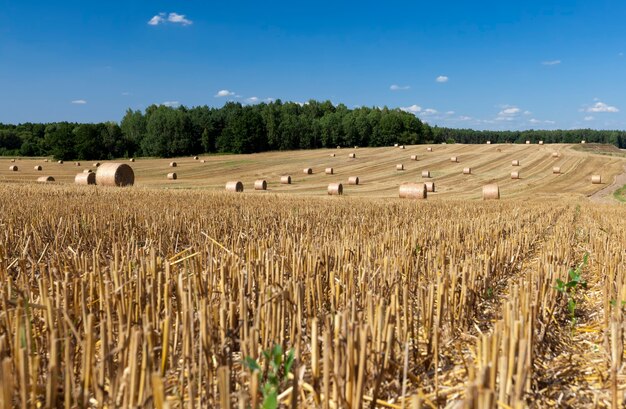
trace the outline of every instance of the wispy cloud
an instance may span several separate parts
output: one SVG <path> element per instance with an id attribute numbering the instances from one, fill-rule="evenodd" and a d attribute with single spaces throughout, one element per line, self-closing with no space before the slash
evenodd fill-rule
<path id="1" fill-rule="evenodd" d="M 532 124 L 542 124 L 551 125 L 555 124 L 555 121 L 549 120 L 539 120 L 535 118 L 531 118 L 528 122 Z"/>
<path id="2" fill-rule="evenodd" d="M 187 19 L 185 15 L 179 14 L 175 12 L 166 13 L 162 12 L 151 18 L 148 22 L 149 25 L 155 26 L 166 23 L 179 24 L 185 26 L 193 24 L 191 20 Z"/>
<path id="3" fill-rule="evenodd" d="M 518 115 L 521 111 L 518 107 L 512 106 L 505 106 L 498 114 L 498 116 L 504 116 L 508 117 Z"/>
<path id="4" fill-rule="evenodd" d="M 162 105 L 168 107 L 176 107 L 180 106 L 180 105 L 179 101 L 166 101 L 161 104 Z"/>
<path id="5" fill-rule="evenodd" d="M 561 64 L 561 60 L 550 60 L 548 61 L 544 61 L 540 64 L 547 66 L 552 66 Z"/>
<path id="6" fill-rule="evenodd" d="M 600 101 L 598 101 L 593 105 L 589 107 L 586 108 L 586 112 L 601 113 L 616 113 L 620 111 L 617 107 L 608 105 L 607 104 Z"/>
<path id="7" fill-rule="evenodd" d="M 419 106 L 415 104 L 412 105 L 407 107 L 400 107 L 401 110 L 407 112 L 414 113 L 414 114 L 422 111 L 422 108 Z"/>
<path id="8" fill-rule="evenodd" d="M 246 99 L 246 102 L 251 104 L 255 104 L 259 102 L 259 98 L 255 96 L 254 96 Z"/>
<path id="9" fill-rule="evenodd" d="M 218 91 L 215 96 L 216 98 L 232 96 L 236 94 L 235 93 L 225 89 Z"/>
<path id="10" fill-rule="evenodd" d="M 595 118 L 593 116 L 589 115 L 590 116 L 586 116 L 582 119 L 585 121 L 593 121 Z"/>
<path id="11" fill-rule="evenodd" d="M 121 95 L 124 96 L 130 96 L 133 94 L 130 92 L 124 91 L 126 92 L 122 92 Z"/>
<path id="12" fill-rule="evenodd" d="M 434 109 L 430 108 L 428 108 L 423 111 L 423 115 L 433 115 L 438 113 L 438 111 Z"/>
<path id="13" fill-rule="evenodd" d="M 402 86 L 400 85 L 394 84 L 390 86 L 390 90 L 393 91 L 407 90 L 410 89 L 410 86 L 406 85 Z"/>
<path id="14" fill-rule="evenodd" d="M 87 104 L 87 101 L 83 99 L 80 99 L 76 100 L 72 100 L 71 102 L 72 104 L 81 105 Z"/>
<path id="15" fill-rule="evenodd" d="M 449 78 L 447 76 L 441 75 L 437 77 L 435 81 L 439 83 L 443 83 L 448 82 Z"/>
<path id="16" fill-rule="evenodd" d="M 458 120 L 463 121 L 468 121 L 472 119 L 472 117 L 468 116 L 459 116 Z"/>

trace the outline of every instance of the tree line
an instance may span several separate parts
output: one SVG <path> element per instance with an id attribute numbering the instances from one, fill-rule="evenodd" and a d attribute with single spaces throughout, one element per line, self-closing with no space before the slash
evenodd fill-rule
<path id="1" fill-rule="evenodd" d="M 170 157 L 209 153 L 251 153 L 272 150 L 289 150 L 323 148 L 332 148 L 336 146 L 388 146 L 395 143 L 406 144 L 437 143 L 483 143 L 490 139 L 493 143 L 535 141 L 575 143 L 581 141 L 607 143 L 626 148 L 626 131 L 567 130 L 547 131 L 477 131 L 469 129 L 454 129 L 428 126 L 412 114 L 397 109 L 361 107 L 349 110 L 343 103 L 336 106 L 329 101 L 320 102 L 312 100 L 305 104 L 277 101 L 250 106 L 230 101 L 220 108 L 201 106 L 189 108 L 152 105 L 144 110 L 128 110 L 120 122 L 92 123 L 27 123 L 16 125 L 0 124 L 0 155 L 47 156 L 65 160 L 112 159 L 122 157 Z"/>

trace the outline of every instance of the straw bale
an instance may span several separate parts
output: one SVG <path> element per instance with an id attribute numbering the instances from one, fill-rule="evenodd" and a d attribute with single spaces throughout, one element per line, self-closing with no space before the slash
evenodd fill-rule
<path id="1" fill-rule="evenodd" d="M 400 185 L 399 190 L 399 198 L 416 199 L 427 199 L 427 192 L 425 184 L 421 183 L 408 183 Z"/>
<path id="2" fill-rule="evenodd" d="M 487 141 L 486 144 L 491 144 L 491 141 Z"/>
<path id="3" fill-rule="evenodd" d="M 177 180 L 177 174 L 174 172 L 170 173 L 167 174 L 167 179 L 170 180 Z"/>
<path id="4" fill-rule="evenodd" d="M 405 145 L 400 145 L 399 149 L 400 148 L 401 149 L 405 149 Z"/>
<path id="5" fill-rule="evenodd" d="M 496 200 L 500 199 L 500 195 L 499 186 L 496 184 L 490 184 L 483 186 L 482 192 L 483 196 L 483 200 Z"/>
<path id="6" fill-rule="evenodd" d="M 331 167 L 325 169 L 325 174 L 329 175 L 333 175 L 334 173 L 334 169 Z"/>
<path id="7" fill-rule="evenodd" d="M 256 180 L 254 184 L 254 189 L 257 190 L 267 190 L 267 184 L 266 180 Z"/>
<path id="8" fill-rule="evenodd" d="M 79 162 L 75 162 L 75 166 L 81 166 L 81 163 Z"/>
<path id="9" fill-rule="evenodd" d="M 457 163 L 459 162 L 458 157 L 454 156 L 450 158 L 450 161 L 453 162 Z"/>
<path id="10" fill-rule="evenodd" d="M 433 181 L 429 182 L 425 182 L 424 184 L 427 192 L 435 192 L 435 182 Z"/>
<path id="11" fill-rule="evenodd" d="M 355 176 L 352 176 L 348 178 L 348 184 L 351 185 L 359 185 L 359 177 Z"/>
<path id="12" fill-rule="evenodd" d="M 50 176 L 42 176 L 37 178 L 37 182 L 42 183 L 54 182 L 55 181 L 54 177 Z"/>
<path id="13" fill-rule="evenodd" d="M 512 166 L 520 166 L 520 164 L 519 160 L 513 160 L 512 162 Z"/>
<path id="14" fill-rule="evenodd" d="M 581 144 L 585 144 L 586 142 L 587 141 L 583 140 L 582 139 Z"/>
<path id="15" fill-rule="evenodd" d="M 331 157 L 335 157 L 336 156 L 335 153 L 331 153 L 330 156 Z"/>
<path id="16" fill-rule="evenodd" d="M 560 174 L 561 172 L 561 168 L 559 167 L 553 167 L 553 174 Z"/>
<path id="17" fill-rule="evenodd" d="M 515 171 L 511 172 L 511 179 L 519 179 L 520 177 L 519 171 Z"/>
<path id="18" fill-rule="evenodd" d="M 227 191 L 240 193 L 244 191 L 244 187 L 241 181 L 230 181 L 228 183 L 227 181 L 225 188 Z"/>
<path id="19" fill-rule="evenodd" d="M 429 178 L 431 177 L 430 172 L 431 171 L 424 170 L 426 171 L 422 171 L 421 176 L 422 174 L 422 178 Z"/>
<path id="20" fill-rule="evenodd" d="M 94 167 L 98 167 L 102 164 L 100 162 L 96 162 L 94 163 L 93 164 Z"/>
<path id="21" fill-rule="evenodd" d="M 396 143 L 395 142 L 394 147 L 398 147 L 399 145 L 400 144 Z"/>
<path id="22" fill-rule="evenodd" d="M 15 161 L 15 159 L 11 159 L 10 162 L 14 163 Z"/>
<path id="23" fill-rule="evenodd" d="M 198 156 L 194 156 L 194 160 L 199 160 L 199 157 Z"/>
<path id="24" fill-rule="evenodd" d="M 400 171 L 404 170 L 404 165 L 402 164 L 397 164 L 396 166 L 396 170 Z"/>
<path id="25" fill-rule="evenodd" d="M 283 176 L 281 176 L 281 183 L 284 184 L 291 184 L 291 176 L 287 175 Z"/>
<path id="26" fill-rule="evenodd" d="M 541 139 L 538 143 L 539 145 L 543 145 L 544 143 L 543 139 L 542 141 Z"/>
<path id="27" fill-rule="evenodd" d="M 528 144 L 531 144 L 531 141 L 528 140 L 524 143 Z"/>
<path id="28" fill-rule="evenodd" d="M 94 173 L 86 173 L 82 172 L 84 173 L 78 173 L 75 177 L 75 184 L 84 185 L 95 185 L 96 183 L 96 174 Z"/>
<path id="29" fill-rule="evenodd" d="M 131 162 L 135 162 L 135 158 L 130 158 L 129 161 Z"/>
<path id="30" fill-rule="evenodd" d="M 38 165 L 36 165 L 35 167 L 34 165 L 34 170 L 39 171 L 43 170 L 42 169 L 42 166 Z"/>
<path id="31" fill-rule="evenodd" d="M 177 163 L 173 161 L 174 162 L 171 162 L 169 163 L 169 167 L 177 167 Z"/>
<path id="32" fill-rule="evenodd" d="M 349 156 L 349 158 L 356 158 L 356 154 L 354 153 L 350 153 Z"/>
<path id="33" fill-rule="evenodd" d="M 340 183 L 330 183 L 327 189 L 328 195 L 342 195 L 343 193 L 343 185 Z"/>
<path id="34" fill-rule="evenodd" d="M 552 157 L 558 158 L 559 157 L 559 153 L 557 152 L 553 152 L 552 155 Z"/>
<path id="35" fill-rule="evenodd" d="M 592 175 L 591 182 L 592 180 L 592 184 L 601 184 L 602 182 L 602 180 L 601 175 Z"/>
<path id="36" fill-rule="evenodd" d="M 12 171 L 16 172 L 18 171 L 18 167 L 15 165 L 13 165 L 9 167 L 9 170 Z"/>
<path id="37" fill-rule="evenodd" d="M 410 158 L 411 160 L 415 161 L 419 160 L 418 159 L 417 155 L 411 155 Z"/>
<path id="38" fill-rule="evenodd" d="M 65 162 L 63 160 L 59 160 L 58 163 L 58 164 L 62 164 Z"/>
<path id="39" fill-rule="evenodd" d="M 108 186 L 133 186 L 135 177 L 133 169 L 128 165 L 124 163 L 115 163 L 111 162 L 100 165 L 96 171 L 96 181 L 97 185 Z"/>
<path id="40" fill-rule="evenodd" d="M 427 152 L 432 152 L 433 151 L 432 147 L 428 147 L 426 148 Z"/>
<path id="41" fill-rule="evenodd" d="M 468 175 L 472 174 L 471 173 L 471 168 L 467 167 L 463 169 L 463 174 Z"/>
<path id="42" fill-rule="evenodd" d="M 90 169 L 85 169 L 84 168 L 83 173 L 92 173 L 94 172 Z"/>
<path id="43" fill-rule="evenodd" d="M 304 168 L 303 171 L 303 173 L 308 175 L 313 174 L 313 172 L 312 168 Z"/>

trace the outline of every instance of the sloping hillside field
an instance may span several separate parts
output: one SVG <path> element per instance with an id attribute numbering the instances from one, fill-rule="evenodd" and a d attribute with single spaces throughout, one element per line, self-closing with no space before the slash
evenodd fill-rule
<path id="1" fill-rule="evenodd" d="M 0 203 L 0 409 L 17 407 L 296 408 L 423 408 L 620 407 L 625 403 L 624 335 L 626 307 L 626 206 L 591 203 L 586 196 L 607 187 L 624 169 L 624 157 L 576 150 L 570 145 L 437 145 L 428 153 L 426 147 L 350 149 L 175 159 L 179 166 L 170 169 L 168 160 L 136 160 L 136 186 L 129 188 L 75 185 L 72 178 L 90 164 L 52 163 L 34 159 L 2 160 Z M 425 200 L 397 199 L 400 182 L 422 182 L 421 171 L 429 169 L 438 189 Z M 362 178 L 362 185 L 345 185 L 344 198 L 325 194 L 329 181 L 346 181 L 352 175 Z M 500 186 L 503 201 L 478 201 L 483 184 L 496 181 Z M 240 179 L 246 187 L 243 194 L 224 192 L 225 182 Z M 253 182 L 264 177 L 269 183 L 270 194 L 253 190 Z M 54 184 L 36 184 L 35 178 L 54 175 Z M 286 174 L 292 175 L 293 185 L 277 183 Z M 602 174 L 603 184 L 590 183 L 594 174 Z M 303 167 L 313 167 L 314 175 L 304 175 Z M 178 172 L 178 180 L 167 180 L 169 172 Z M 333 166 L 335 175 L 325 175 L 324 168 Z M 521 179 L 511 179 L 510 172 L 519 170 Z M 561 166 L 561 174 L 552 174 L 552 167 Z"/>

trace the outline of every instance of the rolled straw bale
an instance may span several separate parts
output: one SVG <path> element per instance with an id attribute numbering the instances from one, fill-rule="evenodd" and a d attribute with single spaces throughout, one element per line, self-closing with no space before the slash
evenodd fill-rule
<path id="1" fill-rule="evenodd" d="M 79 162 L 75 162 L 75 166 L 81 166 L 81 163 Z"/>
<path id="2" fill-rule="evenodd" d="M 559 167 L 553 167 L 553 171 L 552 169 L 553 174 L 560 174 L 561 172 L 561 168 Z"/>
<path id="3" fill-rule="evenodd" d="M 471 168 L 468 167 L 463 169 L 463 174 L 468 175 L 472 174 L 471 173 Z"/>
<path id="4" fill-rule="evenodd" d="M 528 140 L 524 143 L 528 144 L 531 144 L 531 141 Z"/>
<path id="5" fill-rule="evenodd" d="M 400 145 L 399 149 L 400 148 L 401 149 L 405 149 L 405 145 Z"/>
<path id="6" fill-rule="evenodd" d="M 399 198 L 416 199 L 427 199 L 427 192 L 425 184 L 421 183 L 408 183 L 400 185 L 399 190 Z"/>
<path id="7" fill-rule="evenodd" d="M 58 164 L 62 164 L 65 162 L 63 160 L 59 160 L 58 163 Z"/>
<path id="8" fill-rule="evenodd" d="M 10 162 L 13 163 L 15 162 L 15 159 L 11 159 Z"/>
<path id="9" fill-rule="evenodd" d="M 169 167 L 177 167 L 177 163 L 175 162 L 170 162 L 169 165 Z"/>
<path id="10" fill-rule="evenodd" d="M 338 146 L 335 148 L 340 149 L 341 149 L 341 146 Z"/>
<path id="11" fill-rule="evenodd" d="M 587 141 L 583 140 L 582 139 L 581 144 L 585 144 L 586 142 Z"/>
<path id="12" fill-rule="evenodd" d="M 34 170 L 39 171 L 43 170 L 42 169 L 42 166 L 38 165 L 36 165 L 35 167 L 34 165 Z"/>
<path id="13" fill-rule="evenodd" d="M 328 185 L 327 191 L 328 195 L 342 195 L 343 193 L 343 185 L 340 183 L 332 183 Z"/>
<path id="14" fill-rule="evenodd" d="M 267 184 L 266 180 L 256 180 L 254 184 L 254 189 L 257 190 L 267 190 Z"/>
<path id="15" fill-rule="evenodd" d="M 520 177 L 520 176 L 518 171 L 514 171 L 512 172 L 511 173 L 511 179 L 519 179 Z"/>
<path id="16" fill-rule="evenodd" d="M 303 173 L 308 175 L 313 174 L 313 172 L 312 168 L 304 168 L 303 171 Z"/>
<path id="17" fill-rule="evenodd" d="M 170 173 L 167 174 L 167 179 L 170 180 L 177 180 L 177 174 L 174 172 Z"/>
<path id="18" fill-rule="evenodd" d="M 592 184 L 601 184 L 602 182 L 602 180 L 601 175 L 592 175 L 591 182 L 592 180 Z"/>
<path id="19" fill-rule="evenodd" d="M 133 169 L 128 165 L 124 163 L 115 163 L 111 162 L 100 165 L 96 171 L 96 181 L 97 185 L 108 186 L 133 186 L 135 177 Z"/>
<path id="20" fill-rule="evenodd" d="M 356 158 L 356 154 L 354 153 L 350 153 L 349 156 L 349 158 Z"/>
<path id="21" fill-rule="evenodd" d="M 281 176 L 281 183 L 284 184 L 291 184 L 291 176 L 287 175 L 283 176 Z"/>
<path id="22" fill-rule="evenodd" d="M 18 171 L 18 167 L 15 165 L 13 165 L 9 167 L 9 170 L 12 171 L 16 172 Z"/>
<path id="23" fill-rule="evenodd" d="M 331 157 L 335 157 L 336 156 L 335 153 L 331 153 L 330 156 Z"/>
<path id="24" fill-rule="evenodd" d="M 432 152 L 433 151 L 432 147 L 428 147 L 426 148 L 427 152 Z"/>
<path id="25" fill-rule="evenodd" d="M 486 144 L 491 144 L 491 141 L 487 141 Z"/>
<path id="26" fill-rule="evenodd" d="M 450 161 L 453 162 L 457 163 L 459 162 L 458 157 L 454 156 L 450 158 Z"/>
<path id="27" fill-rule="evenodd" d="M 50 176 L 42 176 L 37 178 L 37 182 L 42 183 L 54 182 L 55 181 L 54 177 Z"/>
<path id="28" fill-rule="evenodd" d="M 499 185 L 495 184 L 489 184 L 484 186 L 483 187 L 482 192 L 483 196 L 483 200 L 496 200 L 500 199 Z"/>
<path id="29" fill-rule="evenodd" d="M 332 175 L 334 174 L 334 169 L 331 167 L 325 169 L 325 174 Z"/>
<path id="30" fill-rule="evenodd" d="M 206 163 L 206 160 L 203 159 L 199 162 L 203 163 Z"/>
<path id="31" fill-rule="evenodd" d="M 396 143 L 395 142 L 394 147 L 398 147 L 399 145 L 400 144 Z"/>
<path id="32" fill-rule="evenodd" d="M 539 145 L 543 145 L 544 143 L 543 139 L 542 141 L 541 139 L 538 143 Z"/>
<path id="33" fill-rule="evenodd" d="M 194 156 L 194 160 L 199 160 L 199 157 L 198 156 Z"/>
<path id="34" fill-rule="evenodd" d="M 553 152 L 552 155 L 552 157 L 558 158 L 559 157 L 559 153 L 557 152 Z"/>
<path id="35" fill-rule="evenodd" d="M 429 178 L 431 177 L 430 172 L 431 171 L 424 170 L 426 171 L 422 171 L 421 176 L 422 174 L 422 178 Z"/>
<path id="36" fill-rule="evenodd" d="M 512 162 L 512 166 L 520 166 L 520 164 L 519 160 L 513 160 Z"/>
<path id="37" fill-rule="evenodd" d="M 359 185 L 359 177 L 355 176 L 352 176 L 348 178 L 348 184 L 351 185 Z"/>
<path id="38" fill-rule="evenodd" d="M 83 173 L 92 173 L 94 172 L 90 169 L 85 169 L 84 168 Z"/>
<path id="39" fill-rule="evenodd" d="M 80 173 L 75 176 L 75 184 L 84 185 L 95 185 L 96 183 L 96 174 L 94 173 Z"/>
<path id="40" fill-rule="evenodd" d="M 358 146 L 354 146 L 354 149 L 358 149 L 359 147 Z"/>
<path id="41" fill-rule="evenodd" d="M 396 170 L 399 171 L 400 171 L 404 170 L 404 168 L 403 164 L 397 164 L 396 166 Z"/>
<path id="42" fill-rule="evenodd" d="M 135 162 L 135 158 L 130 158 L 129 161 L 131 162 Z"/>
<path id="43" fill-rule="evenodd" d="M 96 162 L 94 163 L 93 164 L 94 167 L 98 167 L 102 164 L 100 162 Z"/>
<path id="44" fill-rule="evenodd" d="M 417 155 L 411 155 L 410 158 L 411 160 L 415 161 L 419 160 L 418 159 Z"/>
<path id="45" fill-rule="evenodd" d="M 227 191 L 240 193 L 244 191 L 244 187 L 241 181 L 230 181 L 228 183 L 227 181 L 225 188 Z"/>
<path id="46" fill-rule="evenodd" d="M 435 192 L 435 182 L 426 182 L 424 183 L 427 192 Z"/>

